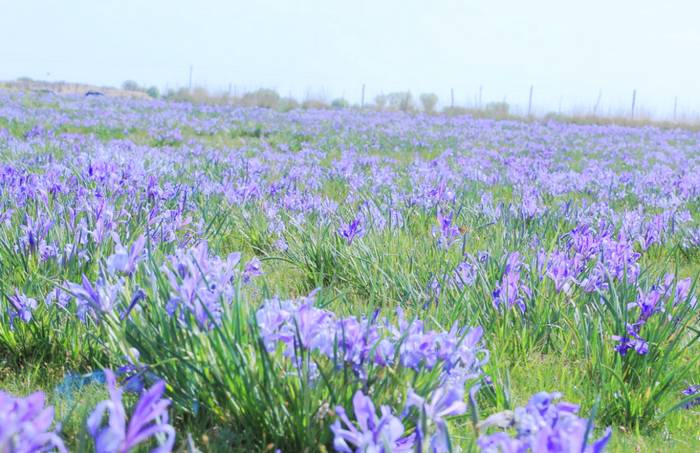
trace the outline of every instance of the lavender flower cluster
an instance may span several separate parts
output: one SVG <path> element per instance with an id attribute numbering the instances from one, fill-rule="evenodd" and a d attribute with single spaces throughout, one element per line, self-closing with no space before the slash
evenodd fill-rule
<path id="1" fill-rule="evenodd" d="M 372 451 L 379 453 L 425 451 L 440 453 L 451 451 L 451 437 L 447 421 L 451 417 L 464 414 L 468 410 L 462 386 L 442 387 L 436 390 L 430 399 L 422 398 L 409 390 L 403 412 L 396 415 L 389 406 L 382 406 L 378 415 L 372 399 L 360 391 L 354 395 L 353 402 L 354 423 L 343 408 L 335 408 L 338 418 L 331 428 L 334 435 L 334 447 L 336 451 L 346 453 Z M 483 453 L 513 452 L 554 453 L 600 453 L 604 451 L 612 435 L 611 429 L 607 428 L 600 439 L 592 440 L 593 427 L 591 420 L 578 417 L 578 406 L 567 402 L 555 402 L 562 397 L 559 393 L 540 392 L 532 396 L 526 406 L 495 414 L 478 423 L 478 429 L 484 430 L 494 427 L 501 428 L 499 432 L 480 436 L 477 443 Z M 414 428 L 409 431 L 406 426 L 408 421 Z M 513 437 L 505 430 L 514 430 Z"/>
<path id="2" fill-rule="evenodd" d="M 695 308 L 697 301 L 696 297 L 690 295 L 691 286 L 692 282 L 690 278 L 683 279 L 677 282 L 674 289 L 675 275 L 667 274 L 663 282 L 652 286 L 650 290 L 645 292 L 640 289 L 637 300 L 628 304 L 627 310 L 633 313 L 637 313 L 635 322 L 626 324 L 626 335 L 612 335 L 613 340 L 617 342 L 615 348 L 623 357 L 630 349 L 641 355 L 648 354 L 649 347 L 648 342 L 640 336 L 641 328 L 655 315 L 665 313 L 667 304 L 669 307 L 684 303 L 689 304 L 691 308 Z"/>
<path id="3" fill-rule="evenodd" d="M 225 259 L 210 255 L 206 241 L 202 241 L 191 248 L 177 248 L 175 255 L 168 256 L 161 268 L 169 284 L 170 297 L 166 305 L 167 313 L 183 321 L 186 314 L 191 314 L 201 328 L 209 329 L 218 324 L 225 304 L 233 302 L 239 283 L 247 284 L 254 278 L 263 274 L 260 260 L 254 256 L 240 269 L 241 253 L 232 253 Z M 121 275 L 132 275 L 137 265 L 144 259 L 143 248 L 146 240 L 141 235 L 128 250 L 121 245 L 106 260 L 106 273 L 93 282 L 84 275 L 80 283 L 67 282 L 51 291 L 44 300 L 47 305 L 55 304 L 62 309 L 68 309 L 71 301 L 78 319 L 85 322 L 89 319 L 99 322 L 102 316 L 114 313 L 126 294 L 125 283 Z M 28 297 L 16 289 L 14 295 L 9 297 L 8 312 L 11 328 L 16 317 L 27 323 L 31 321 L 33 312 L 38 306 L 36 300 Z M 145 297 L 144 291 L 137 288 L 128 299 L 128 303 L 119 315 L 123 319 L 131 313 Z"/>
<path id="4" fill-rule="evenodd" d="M 354 316 L 339 318 L 331 311 L 314 307 L 314 293 L 307 297 L 294 300 L 271 299 L 266 301 L 256 314 L 257 325 L 267 350 L 271 352 L 281 345 L 287 358 L 295 360 L 299 350 L 307 350 L 319 353 L 331 360 L 338 360 L 350 366 L 359 378 L 366 378 L 369 365 L 382 367 L 396 365 L 413 370 L 430 369 L 440 366 L 445 379 L 462 384 L 481 375 L 481 368 L 488 360 L 488 352 L 481 344 L 483 330 L 479 327 L 468 329 L 454 325 L 450 331 L 438 332 L 426 329 L 423 321 L 417 319 L 410 321 L 406 320 L 401 309 L 397 310 L 398 324 L 391 323 L 387 318 L 378 318 L 378 312 L 371 318 L 358 318 Z"/>
<path id="5" fill-rule="evenodd" d="M 37 392 L 24 398 L 16 397 L 4 392 L 0 391 L 0 451 L 7 452 L 29 452 L 53 449 L 63 453 L 67 451 L 63 442 L 52 426 L 54 417 L 53 407 L 45 407 L 45 395 L 41 392 Z"/>
<path id="6" fill-rule="evenodd" d="M 409 390 L 404 411 L 398 416 L 392 413 L 391 407 L 385 406 L 380 407 L 380 417 L 376 412 L 375 406 L 371 399 L 361 391 L 356 392 L 353 398 L 353 410 L 356 422 L 350 420 L 344 408 L 336 407 L 337 420 L 331 427 L 334 437 L 333 447 L 336 451 L 345 453 L 373 451 L 378 453 L 399 452 L 430 451 L 436 453 L 444 453 L 450 451 L 450 435 L 447 422 L 448 418 L 464 414 L 467 408 L 465 403 L 463 386 L 439 387 L 428 401 Z M 413 422 L 415 429 L 413 433 L 408 434 L 404 423 L 410 418 L 418 418 Z"/>
<path id="7" fill-rule="evenodd" d="M 558 393 L 541 392 L 532 396 L 525 407 L 519 407 L 512 411 L 492 415 L 481 423 L 482 430 L 496 425 L 501 428 L 512 428 L 515 432 L 513 438 L 505 430 L 488 435 L 481 436 L 478 441 L 481 451 L 487 453 L 510 452 L 525 452 L 530 451 L 534 453 L 554 452 L 565 453 L 600 453 L 604 450 L 612 435 L 612 430 L 608 427 L 600 439 L 591 442 L 593 425 L 590 420 L 578 417 L 578 406 L 567 402 L 556 402 L 562 395 Z"/>
<path id="8" fill-rule="evenodd" d="M 97 453 L 126 453 L 134 450 L 137 446 L 154 438 L 158 445 L 154 452 L 165 453 L 173 450 L 175 441 L 175 430 L 168 422 L 168 415 L 167 411 L 170 401 L 162 398 L 166 384 L 161 380 L 142 393 L 131 414 L 128 418 L 122 400 L 123 390 L 117 386 L 115 376 L 110 370 L 106 370 L 105 375 L 110 398 L 97 404 L 87 420 L 86 431 L 94 439 L 94 448 Z M 54 417 L 54 407 L 45 406 L 45 396 L 43 392 L 37 392 L 24 398 L 16 397 L 0 391 L 0 451 L 11 453 L 26 453 L 40 451 L 51 451 L 68 452 L 59 434 L 60 425 L 56 425 L 52 428 Z"/>

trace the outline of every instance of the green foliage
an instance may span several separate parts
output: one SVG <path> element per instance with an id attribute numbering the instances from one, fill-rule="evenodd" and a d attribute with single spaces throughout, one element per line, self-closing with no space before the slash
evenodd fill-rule
<path id="1" fill-rule="evenodd" d="M 246 93 L 242 96 L 241 101 L 242 105 L 247 106 L 253 106 L 265 108 L 276 108 L 281 99 L 279 94 L 275 90 L 262 88 L 255 91 Z"/>
<path id="2" fill-rule="evenodd" d="M 390 109 L 399 110 L 404 112 L 413 110 L 414 106 L 413 103 L 413 99 L 411 93 L 407 91 L 408 92 L 393 92 L 386 95 L 387 104 Z"/>
<path id="3" fill-rule="evenodd" d="M 160 93 L 157 87 L 156 86 L 152 86 L 147 89 L 146 90 L 146 94 L 153 98 L 158 98 L 160 97 Z"/>
<path id="4" fill-rule="evenodd" d="M 434 113 L 438 100 L 438 96 L 433 93 L 422 93 L 419 98 L 424 111 L 427 113 Z"/>
<path id="5" fill-rule="evenodd" d="M 132 80 L 127 80 L 122 83 L 122 89 L 128 91 L 137 91 L 141 90 L 141 88 L 138 84 L 138 83 Z"/>
<path id="6" fill-rule="evenodd" d="M 348 108 L 350 105 L 348 101 L 343 98 L 335 98 L 331 103 L 331 107 L 338 109 Z"/>

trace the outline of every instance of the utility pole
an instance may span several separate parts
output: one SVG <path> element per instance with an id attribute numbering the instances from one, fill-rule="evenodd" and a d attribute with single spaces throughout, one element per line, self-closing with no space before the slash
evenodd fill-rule
<path id="1" fill-rule="evenodd" d="M 454 90 L 452 87 L 451 92 L 451 109 L 454 109 Z"/>
<path id="2" fill-rule="evenodd" d="M 533 87 L 531 84 L 529 93 L 528 110 L 527 112 L 528 118 L 531 114 L 532 101 L 533 93 Z"/>
<path id="3" fill-rule="evenodd" d="M 633 92 L 631 108 L 631 119 L 634 119 L 635 108 L 636 100 L 636 89 L 634 89 Z"/>
<path id="4" fill-rule="evenodd" d="M 361 108 L 364 108 L 365 98 L 365 85 L 363 82 L 362 86 L 361 99 Z"/>
<path id="5" fill-rule="evenodd" d="M 189 77 L 188 90 L 191 91 L 192 89 L 192 81 L 193 67 L 194 66 L 190 65 L 189 72 Z"/>
<path id="6" fill-rule="evenodd" d="M 674 101 L 673 118 L 674 121 L 676 121 L 677 117 L 677 108 L 678 98 L 679 97 L 675 96 Z"/>
<path id="7" fill-rule="evenodd" d="M 596 116 L 600 103 L 602 96 L 602 90 L 599 90 L 598 96 L 595 104 L 593 110 L 593 115 Z"/>
<path id="8" fill-rule="evenodd" d="M 483 88 L 480 84 L 479 88 L 478 105 L 479 108 L 483 107 L 482 106 L 482 88 Z"/>

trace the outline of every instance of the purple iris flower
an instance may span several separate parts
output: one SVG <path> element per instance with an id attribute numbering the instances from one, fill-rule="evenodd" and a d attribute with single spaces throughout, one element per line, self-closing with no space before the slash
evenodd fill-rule
<path id="1" fill-rule="evenodd" d="M 640 290 L 639 296 L 635 302 L 628 304 L 628 310 L 637 307 L 640 309 L 637 322 L 636 321 L 635 326 L 638 330 L 654 313 L 663 311 L 664 307 L 663 308 L 662 298 L 666 293 L 654 285 L 649 292 L 644 293 Z"/>
<path id="2" fill-rule="evenodd" d="M 531 292 L 528 286 L 521 281 L 521 277 L 520 270 L 522 266 L 520 259 L 520 253 L 514 252 L 509 255 L 501 281 L 497 283 L 492 295 L 493 303 L 495 308 L 499 309 L 504 305 L 508 310 L 516 304 L 524 314 L 526 310 L 526 305 L 525 300 L 531 298 Z"/>
<path id="3" fill-rule="evenodd" d="M 530 190 L 522 195 L 522 203 L 520 207 L 520 212 L 524 218 L 531 219 L 544 212 L 544 209 L 539 206 L 539 194 L 534 190 Z"/>
<path id="4" fill-rule="evenodd" d="M 442 291 L 442 287 L 440 283 L 436 277 L 433 277 L 427 286 L 428 299 L 424 305 L 424 308 L 426 308 L 433 303 L 437 305 L 440 295 Z"/>
<path id="5" fill-rule="evenodd" d="M 520 453 L 527 450 L 528 448 L 527 444 L 523 440 L 512 437 L 505 432 L 497 432 L 487 436 L 482 436 L 477 440 L 477 444 L 481 452 L 488 453 Z"/>
<path id="6" fill-rule="evenodd" d="M 334 437 L 333 445 L 335 450 L 343 453 L 362 452 L 388 453 L 393 452 L 400 453 L 413 451 L 414 436 L 402 437 L 404 433 L 404 427 L 400 419 L 393 415 L 389 407 L 381 406 L 381 416 L 377 416 L 373 401 L 361 391 L 357 391 L 353 398 L 353 407 L 356 423 L 351 422 L 343 408 L 339 406 L 335 409 L 339 418 L 331 427 Z"/>
<path id="7" fill-rule="evenodd" d="M 449 451 L 450 440 L 446 417 L 461 415 L 465 413 L 467 408 L 464 398 L 464 389 L 463 384 L 446 387 L 440 387 L 434 392 L 429 401 L 421 397 L 410 389 L 407 396 L 407 408 L 412 407 L 418 408 L 422 415 L 428 420 L 435 425 L 436 429 L 430 440 L 430 451 L 437 453 Z M 427 433 L 422 433 L 420 425 L 417 427 L 419 439 L 424 439 Z"/>
<path id="8" fill-rule="evenodd" d="M 588 443 L 589 427 L 589 419 L 577 417 L 578 406 L 567 402 L 555 402 L 562 396 L 558 393 L 541 392 L 534 395 L 525 407 L 518 407 L 512 412 L 508 411 L 492 415 L 479 425 L 483 428 L 497 426 L 503 429 L 515 428 L 515 437 L 511 437 L 508 433 L 501 431 L 488 435 L 482 435 L 477 442 L 482 452 L 491 453 L 518 453 L 528 451 L 535 453 L 602 453 L 611 437 L 611 429 L 607 429 L 602 437 L 592 443 Z"/>
<path id="9" fill-rule="evenodd" d="M 8 296 L 9 305 L 8 310 L 10 326 L 12 329 L 14 326 L 14 320 L 19 317 L 25 324 L 32 320 L 32 312 L 37 306 L 36 300 L 28 297 L 22 293 L 16 288 L 14 296 Z"/>
<path id="10" fill-rule="evenodd" d="M 192 314 L 200 327 L 210 329 L 219 324 L 225 303 L 229 303 L 234 299 L 239 276 L 240 253 L 232 253 L 225 260 L 210 254 L 206 240 L 189 249 L 178 249 L 174 255 L 169 256 L 167 262 L 162 267 L 170 285 L 170 299 L 165 306 L 167 311 L 172 317 L 177 315 L 181 322 L 186 323 L 186 313 Z M 253 275 L 256 267 L 253 262 L 248 272 Z"/>
<path id="11" fill-rule="evenodd" d="M 37 392 L 25 397 L 15 397 L 0 390 L 0 452 L 35 452 L 56 450 L 62 453 L 67 451 L 63 442 L 55 431 L 49 431 L 53 423 L 54 413 L 53 406 L 45 407 L 45 396 L 43 392 Z"/>
<path id="12" fill-rule="evenodd" d="M 105 376 L 109 393 L 111 399 L 99 402 L 87 420 L 87 431 L 95 439 L 95 449 L 97 453 L 126 453 L 133 450 L 137 445 L 157 435 L 161 435 L 164 439 L 157 448 L 153 449 L 150 453 L 164 453 L 172 451 L 175 439 L 175 430 L 168 422 L 168 416 L 167 409 L 170 404 L 170 400 L 162 398 L 165 388 L 165 381 L 159 381 L 142 394 L 133 411 L 131 418 L 128 421 L 122 401 L 123 389 L 116 387 L 116 379 L 111 370 L 105 370 Z M 105 413 L 108 417 L 107 424 L 102 424 Z"/>
<path id="13" fill-rule="evenodd" d="M 98 315 L 109 313 L 113 311 L 118 301 L 122 286 L 121 282 L 109 283 L 102 279 L 97 280 L 94 285 L 83 275 L 81 285 L 70 282 L 66 282 L 68 289 L 75 297 L 78 304 L 79 315 L 84 321 L 84 315 L 89 312 Z"/>
<path id="14" fill-rule="evenodd" d="M 135 271 L 135 268 L 138 263 L 143 257 L 142 253 L 146 242 L 145 237 L 141 234 L 128 250 L 121 245 L 117 245 L 115 252 L 107 260 L 107 268 L 110 274 L 114 274 L 118 272 L 130 275 Z"/>
<path id="15" fill-rule="evenodd" d="M 439 210 L 437 216 L 438 226 L 434 227 L 432 231 L 433 236 L 437 238 L 438 247 L 445 249 L 447 249 L 452 245 L 458 241 L 461 236 L 461 233 L 459 228 L 453 225 L 453 218 L 454 212 L 443 216 Z"/>
<path id="16" fill-rule="evenodd" d="M 695 307 L 697 301 L 696 296 L 690 297 L 690 292 L 692 285 L 692 281 L 690 277 L 680 280 L 676 284 L 676 290 L 674 299 L 673 304 L 675 306 L 684 301 L 688 301 L 691 307 Z"/>
<path id="17" fill-rule="evenodd" d="M 574 268 L 565 253 L 559 252 L 554 252 L 547 263 L 547 268 L 544 274 L 554 282 L 556 291 L 559 292 L 563 291 L 567 292 L 569 291 L 574 280 Z"/>
<path id="18" fill-rule="evenodd" d="M 53 226 L 55 221 L 49 219 L 45 215 L 40 213 L 35 219 L 28 215 L 25 215 L 25 224 L 20 227 L 25 235 L 21 240 L 24 246 L 31 252 L 35 252 L 44 240 Z"/>
<path id="19" fill-rule="evenodd" d="M 73 297 L 69 294 L 59 287 L 56 287 L 47 294 L 45 298 L 45 305 L 49 306 L 55 303 L 59 308 L 65 308 Z"/>
<path id="20" fill-rule="evenodd" d="M 262 262 L 256 257 L 254 257 L 245 265 L 242 278 L 243 283 L 249 283 L 253 277 L 255 277 L 263 275 L 262 266 Z"/>
<path id="21" fill-rule="evenodd" d="M 691 228 L 685 231 L 685 236 L 683 240 L 682 245 L 685 249 L 691 250 L 693 249 L 700 248 L 700 228 Z"/>
<path id="22" fill-rule="evenodd" d="M 692 399 L 683 405 L 684 408 L 689 409 L 695 406 L 700 405 L 700 385 L 692 385 L 681 392 L 685 397 L 697 395 L 696 399 Z"/>
<path id="23" fill-rule="evenodd" d="M 350 223 L 346 225 L 342 225 L 338 230 L 338 234 L 345 239 L 348 245 L 351 245 L 354 239 L 363 237 L 365 232 L 362 220 L 360 216 L 356 216 Z"/>
<path id="24" fill-rule="evenodd" d="M 621 336 L 613 335 L 611 338 L 619 343 L 615 345 L 615 349 L 621 356 L 625 356 L 630 349 L 634 349 L 638 354 L 643 355 L 648 354 L 648 343 L 635 332 L 634 326 L 627 324 L 627 336 Z"/>
<path id="25" fill-rule="evenodd" d="M 454 271 L 452 280 L 457 289 L 461 290 L 467 287 L 473 286 L 476 281 L 477 277 L 477 268 L 471 263 L 464 261 L 457 266 Z"/>

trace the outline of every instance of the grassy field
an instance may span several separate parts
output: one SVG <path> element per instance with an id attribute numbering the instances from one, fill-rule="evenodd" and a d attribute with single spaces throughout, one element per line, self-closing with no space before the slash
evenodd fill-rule
<path id="1" fill-rule="evenodd" d="M 70 451 L 146 451 L 156 445 L 181 451 L 386 451 L 501 451 L 515 451 L 597 451 L 594 442 L 612 432 L 607 451 L 700 451 L 700 346 L 700 323 L 695 293 L 699 264 L 700 133 L 688 129 L 578 124 L 350 110 L 294 110 L 287 112 L 147 100 L 66 98 L 0 93 L 0 385 L 3 402 L 41 390 L 54 410 L 53 422 L 31 429 L 7 419 L 10 441 L 0 436 L 0 450 L 40 432 L 56 432 Z M 118 390 L 107 391 L 105 370 L 115 371 Z M 560 392 L 561 399 L 581 406 L 576 414 L 553 395 L 538 392 Z M 94 409 L 103 400 L 111 401 L 104 416 Z M 120 406 L 128 427 L 118 424 Z M 154 435 L 136 436 L 139 426 Z"/>

